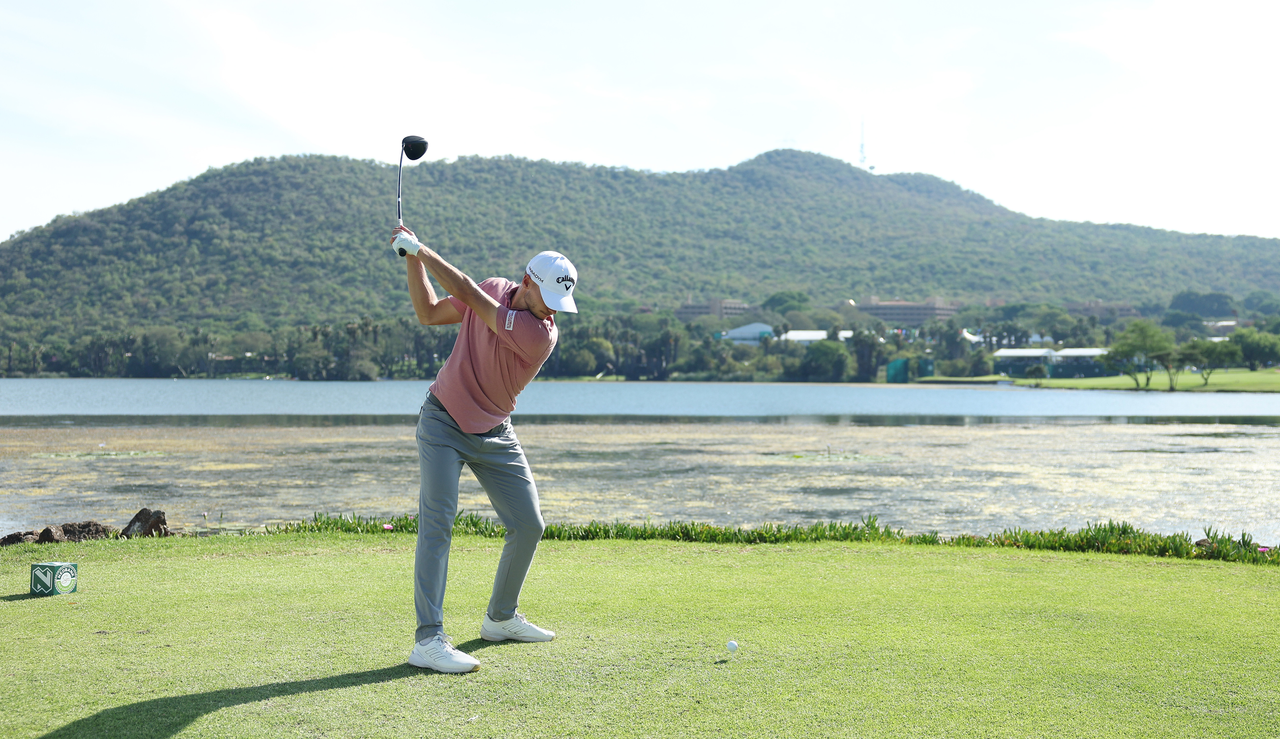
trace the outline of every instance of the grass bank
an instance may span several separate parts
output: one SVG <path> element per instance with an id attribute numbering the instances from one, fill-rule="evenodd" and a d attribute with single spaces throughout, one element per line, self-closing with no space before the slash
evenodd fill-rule
<path id="1" fill-rule="evenodd" d="M 1206 385 L 1200 375 L 1187 372 L 1181 373 L 1177 379 L 1177 392 L 1280 392 L 1280 369 L 1264 369 L 1252 372 L 1246 369 L 1236 368 L 1229 370 L 1215 370 Z M 1039 386 L 1049 388 L 1135 390 L 1134 381 L 1127 376 L 1094 378 L 1033 380 L 1017 379 L 1014 383 L 1021 386 Z M 1153 374 L 1150 387 L 1142 389 L 1154 391 L 1167 391 L 1169 386 L 1167 373 L 1160 371 Z M 1145 382 L 1145 377 L 1140 376 L 1140 381 Z"/>
<path id="2" fill-rule="evenodd" d="M 1189 533 L 1162 534 L 1143 531 L 1125 522 L 1096 523 L 1074 532 L 1064 529 L 1041 531 L 1010 529 L 982 536 L 968 534 L 944 539 L 936 532 L 910 535 L 880 524 L 874 515 L 855 523 L 835 522 L 787 525 L 767 524 L 752 528 L 718 526 L 705 523 L 676 521 L 657 524 L 643 524 L 592 522 L 584 524 L 549 524 L 543 534 L 543 540 L 584 541 L 607 539 L 624 540 L 661 540 L 697 543 L 730 544 L 789 544 L 827 542 L 866 542 L 950 546 L 971 548 L 1006 547 L 1033 550 L 1104 553 L 1228 561 L 1255 564 L 1280 565 L 1280 547 L 1258 545 L 1246 531 L 1237 538 L 1212 528 L 1205 530 L 1203 538 L 1193 539 Z M 410 514 L 389 518 L 333 515 L 316 513 L 311 521 L 295 522 L 267 528 L 267 533 L 333 533 L 384 534 L 390 532 L 417 533 L 417 516 Z M 455 517 L 454 532 L 490 538 L 503 538 L 506 529 L 496 521 L 465 511 Z"/>
<path id="3" fill-rule="evenodd" d="M 444 676 L 404 666 L 412 632 L 411 569 L 414 536 L 396 531 L 380 534 L 309 533 L 14 546 L 0 552 L 0 619 L 6 626 L 0 731 L 11 736 L 541 736 L 904 735 L 1273 736 L 1280 732 L 1280 703 L 1274 686 L 1280 655 L 1274 608 L 1280 589 L 1280 570 L 1214 562 L 992 548 L 930 547 L 843 542 L 755 545 L 605 539 L 544 542 L 523 598 L 523 610 L 560 634 L 550 645 L 489 645 L 476 637 L 502 540 L 470 535 L 455 538 L 445 619 L 458 645 L 481 660 L 484 669 L 467 676 Z M 30 562 L 69 559 L 80 564 L 80 593 L 50 598 L 25 597 Z M 743 646 L 732 658 L 723 647 L 731 637 Z"/>

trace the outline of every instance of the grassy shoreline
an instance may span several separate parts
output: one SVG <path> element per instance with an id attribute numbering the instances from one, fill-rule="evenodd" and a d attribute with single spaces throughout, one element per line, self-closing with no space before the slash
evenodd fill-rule
<path id="1" fill-rule="evenodd" d="M 674 521 L 662 524 L 641 524 L 593 522 L 586 524 L 548 524 L 543 536 L 543 541 L 660 540 L 694 543 L 768 545 L 829 542 L 892 543 L 973 548 L 997 547 L 1047 551 L 1115 554 L 1280 565 L 1280 548 L 1258 545 L 1246 532 L 1237 537 L 1209 528 L 1199 540 L 1186 533 L 1162 534 L 1146 532 L 1124 522 L 1093 523 L 1074 533 L 1064 529 L 1041 531 L 1010 529 L 982 536 L 968 534 L 943 538 L 935 532 L 909 535 L 880 524 L 874 515 L 857 523 L 830 522 L 807 525 L 765 525 L 750 528 L 717 526 L 703 523 Z M 412 514 L 395 517 L 347 517 L 316 513 L 312 521 L 292 523 L 266 529 L 269 534 L 306 533 L 417 533 L 417 520 Z M 506 529 L 496 521 L 463 511 L 455 517 L 454 532 L 489 538 L 502 538 Z"/>
<path id="2" fill-rule="evenodd" d="M 1097 553 L 1197 560 L 1214 560 L 1280 566 L 1280 547 L 1259 544 L 1245 531 L 1236 538 L 1226 532 L 1207 527 L 1199 540 L 1186 533 L 1162 534 L 1143 531 L 1125 522 L 1091 523 L 1078 531 L 1009 529 L 981 536 L 969 534 L 945 537 L 933 532 L 910 534 L 880 523 L 871 515 L 858 522 L 830 522 L 810 524 L 765 524 L 754 527 L 732 527 L 696 522 L 672 521 L 660 524 L 592 521 L 585 524 L 548 523 L 542 541 L 667 541 L 693 543 L 756 545 L 780 545 L 826 542 L 851 542 L 975 548 L 1008 548 L 1060 552 Z M 295 534 L 355 534 L 368 535 L 417 534 L 417 522 L 415 514 L 387 517 L 315 513 L 311 521 L 296 521 L 254 529 L 201 527 L 188 531 L 175 531 L 176 537 L 243 536 L 273 536 Z M 504 538 L 506 531 L 501 522 L 462 510 L 455 516 L 454 534 L 494 539 Z M 48 545 L 16 544 L 10 547 L 29 547 L 36 551 Z"/>
<path id="3" fill-rule="evenodd" d="M 1217 370 L 1212 373 L 1207 384 L 1203 382 L 1200 374 L 1184 372 L 1177 376 L 1176 392 L 1280 392 L 1280 369 L 1264 369 L 1252 372 L 1246 369 L 1237 368 L 1230 370 Z M 1162 370 L 1152 374 L 1150 386 L 1145 386 L 1145 376 L 1139 378 L 1145 387 L 1135 388 L 1133 380 L 1126 376 L 1092 378 L 1035 380 L 1021 379 L 1014 380 L 1015 385 L 1023 387 L 1037 387 L 1063 389 L 1124 390 L 1147 392 L 1169 392 L 1168 374 Z"/>

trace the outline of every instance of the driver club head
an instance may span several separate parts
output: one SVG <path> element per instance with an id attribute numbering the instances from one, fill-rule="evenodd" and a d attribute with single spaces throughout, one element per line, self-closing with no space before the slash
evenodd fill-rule
<path id="1" fill-rule="evenodd" d="M 427 140 L 420 136 L 411 135 L 405 137 L 402 141 L 402 149 L 405 156 L 412 161 L 418 160 L 426 153 L 428 146 Z"/>

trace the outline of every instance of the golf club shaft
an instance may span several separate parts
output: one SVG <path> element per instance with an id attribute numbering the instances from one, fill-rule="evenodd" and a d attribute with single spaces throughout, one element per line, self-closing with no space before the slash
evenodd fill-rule
<path id="1" fill-rule="evenodd" d="M 401 198 L 402 188 L 402 177 L 404 153 L 402 145 L 399 162 L 399 167 L 397 179 L 397 212 L 398 226 L 403 226 Z M 398 249 L 399 256 L 404 257 L 407 255 L 407 251 L 403 248 Z"/>
<path id="2" fill-rule="evenodd" d="M 397 179 L 397 213 L 398 225 L 403 226 L 401 199 L 403 164 L 404 153 L 402 148 L 400 155 Z"/>

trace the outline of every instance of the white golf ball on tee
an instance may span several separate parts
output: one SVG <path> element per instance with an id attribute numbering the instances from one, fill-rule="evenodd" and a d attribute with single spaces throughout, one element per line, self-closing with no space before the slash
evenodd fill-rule
<path id="1" fill-rule="evenodd" d="M 729 652 L 733 653 L 737 651 L 739 644 L 734 640 L 729 640 L 726 646 Z"/>

